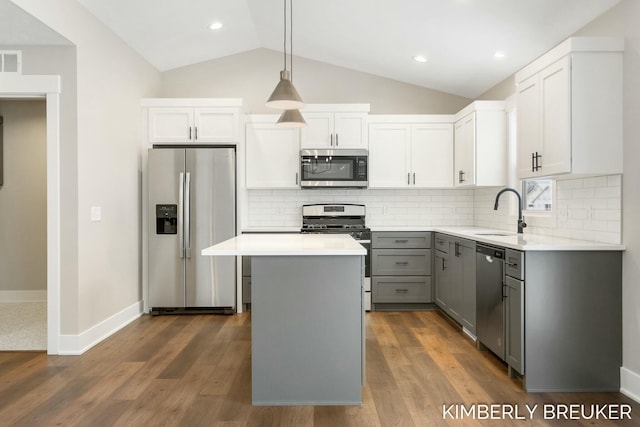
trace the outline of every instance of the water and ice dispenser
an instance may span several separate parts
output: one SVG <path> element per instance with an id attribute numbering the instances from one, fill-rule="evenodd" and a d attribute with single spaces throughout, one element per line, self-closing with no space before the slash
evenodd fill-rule
<path id="1" fill-rule="evenodd" d="M 157 204 L 156 207 L 156 234 L 177 234 L 177 204 Z"/>

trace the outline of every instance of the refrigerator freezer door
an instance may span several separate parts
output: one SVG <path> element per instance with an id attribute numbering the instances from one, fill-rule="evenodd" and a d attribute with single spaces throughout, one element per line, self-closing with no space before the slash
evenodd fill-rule
<path id="1" fill-rule="evenodd" d="M 148 259 L 149 307 L 184 307 L 185 299 L 184 276 L 185 276 L 184 261 L 181 256 L 185 252 L 181 246 L 182 234 L 180 230 L 183 220 L 181 208 L 182 202 L 180 198 L 181 189 L 180 184 L 180 176 L 184 177 L 185 149 L 150 149 L 148 153 L 149 201 Z M 173 208 L 176 212 L 177 222 L 175 227 L 163 227 L 161 216 L 163 212 L 172 211 Z"/>
<path id="2" fill-rule="evenodd" d="M 235 150 L 223 148 L 211 149 L 186 149 L 186 172 L 190 186 L 185 186 L 185 200 L 190 199 L 184 211 L 189 212 L 189 229 L 185 227 L 186 257 L 186 307 L 235 307 L 236 295 L 236 265 L 234 257 L 206 257 L 200 255 L 202 249 L 233 237 L 236 233 L 235 212 L 236 205 L 235 196 Z"/>

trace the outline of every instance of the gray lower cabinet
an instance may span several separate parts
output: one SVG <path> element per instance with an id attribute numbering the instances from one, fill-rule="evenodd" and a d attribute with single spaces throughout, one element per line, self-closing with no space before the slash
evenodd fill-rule
<path id="1" fill-rule="evenodd" d="M 432 270 L 431 232 L 373 232 L 372 237 L 371 264 L 372 284 L 372 298 L 373 310 L 380 309 L 394 309 L 411 308 L 433 302 L 431 278 Z"/>
<path id="2" fill-rule="evenodd" d="M 251 304 L 251 256 L 243 256 L 242 259 L 242 304 Z"/>
<path id="3" fill-rule="evenodd" d="M 434 240 L 436 249 L 434 257 L 435 295 L 435 302 L 441 309 L 459 323 L 472 334 L 476 334 L 476 295 L 475 262 L 475 241 L 463 239 L 436 233 Z"/>
<path id="4" fill-rule="evenodd" d="M 402 302 L 422 303 L 431 301 L 431 277 L 427 276 L 379 276 L 372 279 L 372 300 L 378 303 L 404 303 Z"/>
<path id="5" fill-rule="evenodd" d="M 506 296 L 505 300 L 506 334 L 505 340 L 506 360 L 507 364 L 518 373 L 523 376 L 524 372 L 524 294 L 524 281 L 519 280 L 506 276 L 505 283 Z"/>
<path id="6" fill-rule="evenodd" d="M 434 271 L 435 303 L 441 309 L 446 312 L 448 308 L 449 296 L 449 290 L 451 287 L 451 273 L 449 256 L 448 252 L 449 248 L 449 238 L 445 235 L 436 233 L 434 240 L 435 244 L 434 261 Z"/>

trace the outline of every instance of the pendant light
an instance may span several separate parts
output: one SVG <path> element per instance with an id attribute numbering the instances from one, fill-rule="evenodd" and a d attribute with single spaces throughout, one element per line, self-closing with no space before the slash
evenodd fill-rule
<path id="1" fill-rule="evenodd" d="M 299 128 L 307 126 L 306 122 L 303 117 L 299 110 L 295 109 L 291 110 L 284 110 L 280 117 L 276 123 L 276 126 L 280 127 L 291 128 Z"/>
<path id="2" fill-rule="evenodd" d="M 292 33 L 293 23 L 292 0 L 290 0 L 290 68 L 291 71 L 287 70 L 287 48 L 286 44 L 287 32 L 286 23 L 287 19 L 286 0 L 283 0 L 284 6 L 284 69 L 280 74 L 280 80 L 267 102 L 266 105 L 271 108 L 281 109 L 285 110 L 281 115 L 276 125 L 280 127 L 303 127 L 307 125 L 298 109 L 305 107 L 303 102 L 292 82 L 292 71 L 293 67 L 292 58 Z"/>

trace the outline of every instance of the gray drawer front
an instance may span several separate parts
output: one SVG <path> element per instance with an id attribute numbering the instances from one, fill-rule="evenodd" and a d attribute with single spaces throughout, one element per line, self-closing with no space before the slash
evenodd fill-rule
<path id="1" fill-rule="evenodd" d="M 425 248 L 431 248 L 431 232 L 374 232 L 372 235 L 372 248 L 404 249 Z"/>
<path id="2" fill-rule="evenodd" d="M 510 249 L 506 249 L 505 258 L 505 274 L 508 276 L 513 277 L 517 279 L 524 280 L 524 252 L 519 251 Z"/>
<path id="3" fill-rule="evenodd" d="M 386 276 L 419 276 L 431 274 L 431 249 L 378 249 L 372 251 L 372 275 L 377 276 L 381 275 Z"/>
<path id="4" fill-rule="evenodd" d="M 242 259 L 242 276 L 251 276 L 251 257 L 249 256 L 243 256 Z"/>
<path id="5" fill-rule="evenodd" d="M 372 303 L 427 303 L 432 302 L 431 277 L 414 277 L 392 276 L 386 276 L 382 277 L 372 277 Z"/>
<path id="6" fill-rule="evenodd" d="M 251 303 L 251 277 L 243 277 L 242 280 L 242 302 L 246 304 Z"/>
<path id="7" fill-rule="evenodd" d="M 449 240 L 447 236 L 436 232 L 434 240 L 434 245 L 435 249 L 439 251 L 444 253 L 448 253 L 449 247 Z"/>

